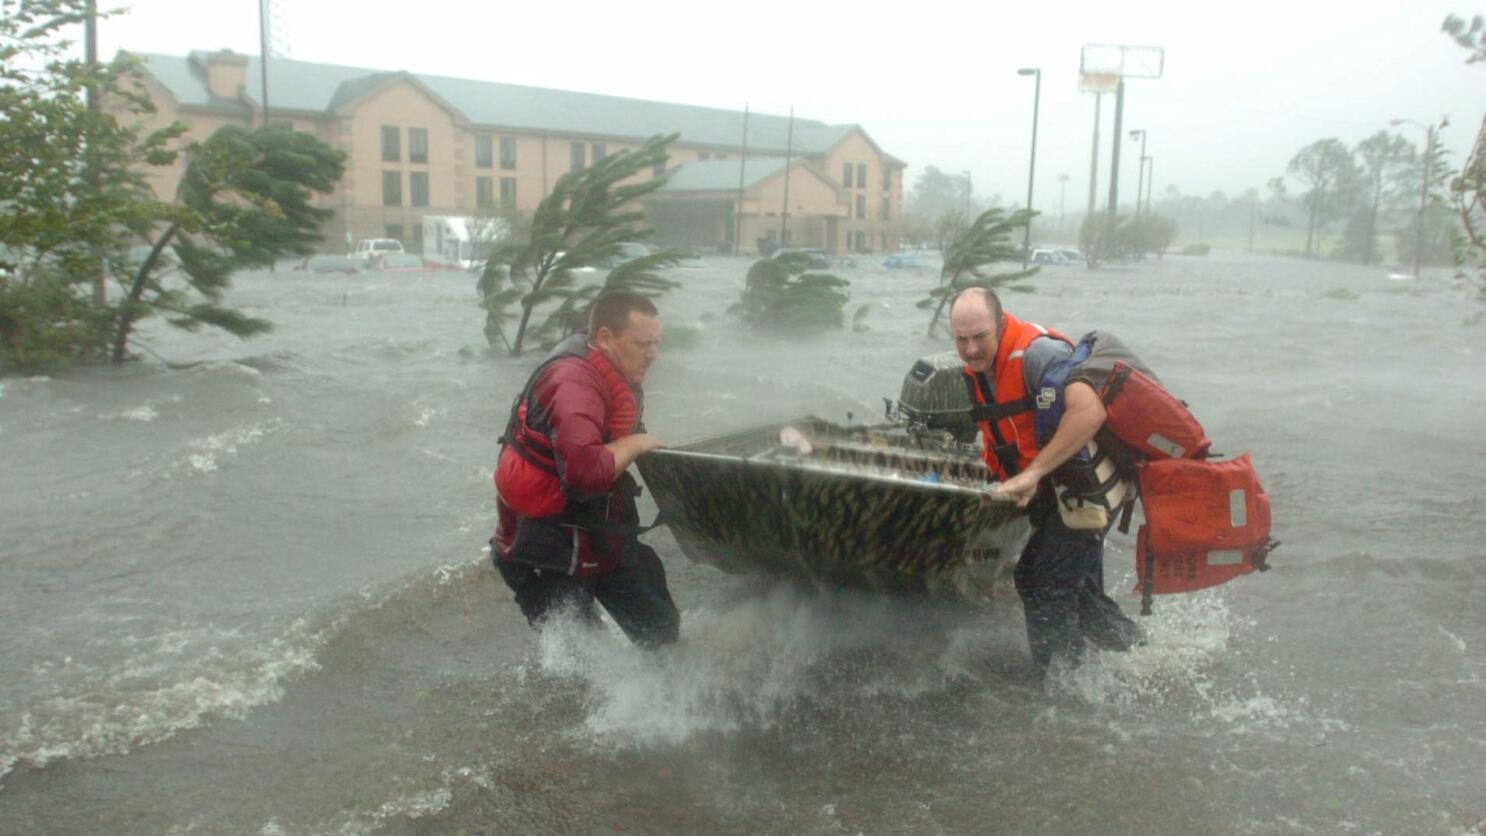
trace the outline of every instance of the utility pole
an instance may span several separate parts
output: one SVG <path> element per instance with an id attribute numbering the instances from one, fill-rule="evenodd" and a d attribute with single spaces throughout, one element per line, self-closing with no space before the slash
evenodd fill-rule
<path id="1" fill-rule="evenodd" d="M 793 109 L 792 105 L 790 109 L 787 136 L 787 148 L 783 197 L 783 203 L 781 215 L 780 246 L 787 246 L 788 240 L 789 199 L 790 169 L 792 162 Z"/>
<path id="2" fill-rule="evenodd" d="M 1037 135 L 1040 104 L 1040 68 L 1023 68 L 1018 70 L 1018 76 L 1034 76 L 1034 112 L 1032 126 L 1031 151 L 1030 155 L 1028 189 L 1026 208 L 1029 214 L 1024 230 L 1023 271 L 1027 269 L 1030 257 L 1030 236 L 1032 221 L 1030 214 L 1033 210 L 1033 204 Z"/>
<path id="3" fill-rule="evenodd" d="M 259 0 L 260 34 L 260 55 L 262 107 L 263 126 L 267 127 L 269 123 L 269 101 L 268 68 L 270 46 L 269 25 L 269 11 L 268 7 L 270 0 Z"/>
<path id="4" fill-rule="evenodd" d="M 90 75 L 95 75 L 98 71 L 97 48 L 97 19 L 96 0 L 87 0 L 85 15 L 85 59 Z M 95 246 L 92 253 L 93 268 L 96 272 L 93 284 L 93 301 L 101 307 L 107 304 L 106 272 L 101 251 Z M 90 79 L 85 92 L 90 121 L 96 124 L 101 108 L 96 82 Z M 91 136 L 92 126 L 86 147 L 90 158 L 87 167 L 91 188 L 95 193 L 98 188 L 98 163 Z"/>
<path id="5" fill-rule="evenodd" d="M 740 166 L 739 167 L 739 182 L 737 196 L 737 211 L 734 221 L 734 230 L 733 251 L 735 255 L 741 252 L 742 246 L 741 235 L 745 185 L 745 172 L 748 149 L 748 125 L 750 112 L 748 103 L 745 103 L 745 110 L 743 122 Z"/>
<path id="6" fill-rule="evenodd" d="M 1416 279 L 1420 276 L 1425 216 L 1429 195 L 1435 139 L 1435 127 L 1431 125 L 1426 128 L 1426 148 L 1423 160 L 1423 172 L 1420 205 L 1416 222 L 1416 236 L 1413 266 L 1413 274 Z"/>

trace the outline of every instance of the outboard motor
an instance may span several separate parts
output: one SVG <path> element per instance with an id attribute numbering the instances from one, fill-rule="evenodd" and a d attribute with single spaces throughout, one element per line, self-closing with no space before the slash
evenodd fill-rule
<path id="1" fill-rule="evenodd" d="M 913 366 L 905 377 L 896 410 L 889 404 L 888 419 L 907 422 L 911 426 L 918 426 L 926 429 L 947 431 L 957 442 L 968 444 L 976 440 L 978 429 L 970 415 L 971 404 L 963 373 L 964 363 L 955 352 L 951 351 L 920 358 Z"/>

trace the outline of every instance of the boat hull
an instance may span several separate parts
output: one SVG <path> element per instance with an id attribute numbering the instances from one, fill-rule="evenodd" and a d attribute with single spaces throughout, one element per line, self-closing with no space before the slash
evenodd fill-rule
<path id="1" fill-rule="evenodd" d="M 1026 524 L 1011 499 L 993 493 L 989 475 L 973 452 L 915 447 L 900 433 L 844 428 L 819 418 L 763 426 L 655 451 L 638 459 L 639 470 L 683 552 L 691 559 L 732 572 L 763 572 L 794 577 L 827 586 L 972 598 L 986 597 L 1002 586 L 1026 535 Z M 780 446 L 779 433 L 792 426 L 810 440 L 813 450 L 806 456 Z"/>

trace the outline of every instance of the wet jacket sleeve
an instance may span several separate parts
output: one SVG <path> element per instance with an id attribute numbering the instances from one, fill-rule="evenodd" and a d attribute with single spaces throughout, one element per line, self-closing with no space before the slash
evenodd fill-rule
<path id="1" fill-rule="evenodd" d="M 614 456 L 604 445 L 603 435 L 606 422 L 606 403 L 601 382 L 577 363 L 560 363 L 546 376 L 537 389 L 537 399 L 546 413 L 548 436 L 554 451 L 561 488 L 571 499 L 586 500 L 608 493 L 614 480 Z"/>

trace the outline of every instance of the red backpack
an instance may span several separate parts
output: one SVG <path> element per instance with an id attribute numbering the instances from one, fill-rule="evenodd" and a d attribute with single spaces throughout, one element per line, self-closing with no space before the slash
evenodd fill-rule
<path id="1" fill-rule="evenodd" d="M 1164 388 L 1152 372 L 1112 334 L 1094 331 L 1080 341 L 1090 343 L 1089 356 L 1068 377 L 1089 384 L 1100 394 L 1108 416 L 1097 440 L 1128 473 L 1133 473 L 1146 520 L 1137 533 L 1137 591 L 1142 592 L 1142 614 L 1150 614 L 1152 595 L 1188 592 L 1220 584 L 1247 573 L 1267 570 L 1266 555 L 1280 543 L 1270 537 L 1270 503 L 1248 454 L 1225 460 L 1209 459 L 1211 441 L 1185 404 Z M 1120 529 L 1128 533 L 1133 502 L 1126 506 Z"/>

